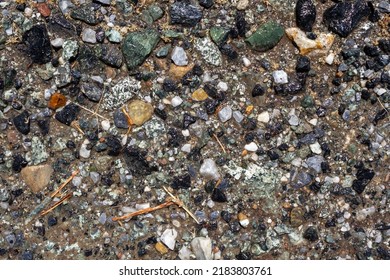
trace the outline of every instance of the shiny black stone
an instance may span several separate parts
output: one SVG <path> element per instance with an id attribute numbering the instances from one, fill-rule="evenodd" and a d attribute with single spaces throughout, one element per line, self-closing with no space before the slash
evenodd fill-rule
<path id="1" fill-rule="evenodd" d="M 298 0 L 295 7 L 296 25 L 302 30 L 306 32 L 311 32 L 312 30 L 313 25 L 316 19 L 316 8 L 312 1 L 313 0 Z"/>

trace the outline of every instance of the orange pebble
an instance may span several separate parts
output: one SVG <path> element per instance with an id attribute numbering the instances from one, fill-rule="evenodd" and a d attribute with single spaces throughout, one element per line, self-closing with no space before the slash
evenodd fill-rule
<path id="1" fill-rule="evenodd" d="M 48 6 L 45 2 L 41 2 L 43 3 L 38 3 L 36 7 L 37 7 L 38 12 L 44 17 L 46 17 L 50 16 L 51 12 L 50 8 Z"/>
<path id="2" fill-rule="evenodd" d="M 55 110 L 62 107 L 66 105 L 66 97 L 63 95 L 59 93 L 54 93 L 50 98 L 49 102 L 48 103 L 48 108 Z"/>

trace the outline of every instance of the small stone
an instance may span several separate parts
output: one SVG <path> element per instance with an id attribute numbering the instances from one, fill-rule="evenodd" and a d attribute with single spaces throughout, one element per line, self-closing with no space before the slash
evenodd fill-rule
<path id="1" fill-rule="evenodd" d="M 99 173 L 97 172 L 92 171 L 91 173 L 90 171 L 90 175 L 89 173 L 91 179 L 94 184 L 98 183 L 100 181 L 100 177 L 101 177 Z"/>
<path id="2" fill-rule="evenodd" d="M 316 51 L 321 53 L 325 53 L 329 50 L 332 45 L 334 41 L 335 36 L 332 34 L 327 34 L 323 33 L 319 34 L 315 40 L 309 39 L 303 31 L 297 28 L 287 28 L 285 31 L 289 39 L 293 41 L 297 46 L 300 51 L 300 55 L 305 55 L 311 52 Z"/>
<path id="3" fill-rule="evenodd" d="M 239 111 L 234 111 L 233 113 L 233 117 L 237 123 L 241 123 L 242 122 L 244 118 L 243 114 Z"/>
<path id="4" fill-rule="evenodd" d="M 56 48 L 61 48 L 64 42 L 64 39 L 60 38 L 57 38 L 55 39 L 50 42 L 53 47 Z"/>
<path id="5" fill-rule="evenodd" d="M 110 128 L 110 124 L 109 120 L 103 120 L 101 123 L 102 128 L 104 131 L 108 131 Z"/>
<path id="6" fill-rule="evenodd" d="M 295 7 L 296 22 L 298 27 L 302 30 L 306 32 L 310 32 L 312 31 L 312 27 L 315 21 L 316 17 L 316 8 L 312 1 L 313 0 L 298 0 Z"/>
<path id="7" fill-rule="evenodd" d="M 197 260 L 211 260 L 212 258 L 212 246 L 211 239 L 208 237 L 195 237 L 191 242 L 191 246 L 192 250 L 195 255 Z"/>
<path id="8" fill-rule="evenodd" d="M 244 10 L 248 7 L 249 3 L 249 0 L 239 0 L 239 2 L 238 2 L 236 7 L 238 11 L 239 10 Z"/>
<path id="9" fill-rule="evenodd" d="M 163 17 L 164 13 L 164 11 L 158 6 L 154 4 L 148 7 L 148 9 L 149 13 L 154 21 L 155 21 Z"/>
<path id="10" fill-rule="evenodd" d="M 230 106 L 227 106 L 223 107 L 220 111 L 219 109 L 218 116 L 221 122 L 225 122 L 231 119 L 233 112 Z"/>
<path id="11" fill-rule="evenodd" d="M 217 85 L 217 89 L 223 92 L 226 92 L 228 89 L 228 84 L 224 82 L 220 81 Z"/>
<path id="12" fill-rule="evenodd" d="M 73 186 L 78 187 L 80 186 L 82 182 L 82 178 L 79 176 L 75 176 L 74 178 L 73 176 L 72 182 Z"/>
<path id="13" fill-rule="evenodd" d="M 42 3 L 37 3 L 36 7 L 38 11 L 43 17 L 47 17 L 50 16 L 51 12 L 50 8 L 48 6 L 45 2 L 40 2 Z"/>
<path id="14" fill-rule="evenodd" d="M 291 115 L 288 121 L 291 126 L 298 126 L 299 124 L 299 118 L 295 115 Z"/>
<path id="15" fill-rule="evenodd" d="M 297 63 L 295 69 L 298 73 L 305 73 L 309 72 L 311 68 L 311 64 L 310 59 L 306 56 L 299 56 L 297 59 Z"/>
<path id="16" fill-rule="evenodd" d="M 304 217 L 305 211 L 300 207 L 295 207 L 297 208 L 293 208 L 290 213 L 290 222 L 293 227 L 298 227 L 304 223 L 305 221 Z"/>
<path id="17" fill-rule="evenodd" d="M 211 195 L 211 200 L 215 202 L 223 203 L 228 201 L 227 197 L 225 193 L 221 188 L 217 187 L 218 188 L 214 188 Z"/>
<path id="18" fill-rule="evenodd" d="M 270 120 L 270 113 L 269 115 L 268 111 L 263 111 L 265 112 L 260 113 L 257 118 L 257 119 L 259 122 L 268 123 Z"/>
<path id="19" fill-rule="evenodd" d="M 71 104 L 66 105 L 62 110 L 56 113 L 55 118 L 62 123 L 68 125 L 68 126 L 76 119 L 78 114 L 80 110 L 80 108 L 76 105 L 73 103 L 69 103 Z"/>
<path id="20" fill-rule="evenodd" d="M 179 24 L 190 27 L 193 27 L 199 23 L 202 18 L 203 15 L 201 9 L 197 6 L 193 4 L 189 1 L 175 1 L 175 2 L 171 7 L 169 11 L 171 24 Z"/>
<path id="21" fill-rule="evenodd" d="M 238 219 L 241 226 L 245 228 L 248 227 L 248 226 L 250 222 L 248 218 L 245 214 L 240 212 L 238 215 Z"/>
<path id="22" fill-rule="evenodd" d="M 95 49 L 97 55 L 102 62 L 108 65 L 116 68 L 120 68 L 123 62 L 123 58 L 122 53 L 119 47 L 115 45 L 111 44 L 102 44 Z"/>
<path id="23" fill-rule="evenodd" d="M 160 48 L 156 51 L 156 57 L 161 58 L 165 58 L 168 54 L 171 48 L 171 44 L 166 44 L 168 45 L 165 45 Z"/>
<path id="24" fill-rule="evenodd" d="M 182 47 L 180 47 L 176 46 L 173 50 L 171 56 L 172 61 L 178 66 L 184 66 L 188 65 L 188 59 L 186 53 Z"/>
<path id="25" fill-rule="evenodd" d="M 147 30 L 132 32 L 127 35 L 123 41 L 122 50 L 129 70 L 133 70 L 137 67 L 142 64 L 159 42 L 160 37 L 157 31 L 151 29 L 147 29 Z"/>
<path id="26" fill-rule="evenodd" d="M 220 175 L 218 171 L 218 168 L 214 160 L 212 159 L 205 159 L 202 164 L 199 171 L 202 176 L 209 180 L 215 180 L 217 181 L 220 177 Z"/>
<path id="27" fill-rule="evenodd" d="M 101 4 L 106 5 L 110 5 L 111 4 L 111 0 L 93 0 Z"/>
<path id="28" fill-rule="evenodd" d="M 73 40 L 65 40 L 63 44 L 63 49 L 62 56 L 65 61 L 67 61 L 71 59 L 72 58 L 76 57 L 79 47 L 78 42 Z"/>
<path id="29" fill-rule="evenodd" d="M 326 161 L 325 160 L 322 156 L 316 155 L 317 156 L 313 156 L 306 159 L 306 163 L 307 165 L 318 173 L 320 173 L 322 171 L 321 164 Z"/>
<path id="30" fill-rule="evenodd" d="M 244 146 L 245 150 L 249 151 L 250 152 L 256 152 L 258 149 L 258 147 L 256 143 L 252 142 Z"/>
<path id="31" fill-rule="evenodd" d="M 45 25 L 35 25 L 30 29 L 23 34 L 23 41 L 27 48 L 28 53 L 33 63 L 44 64 L 50 62 L 52 58 L 52 52 L 50 44 L 50 39 Z"/>
<path id="32" fill-rule="evenodd" d="M 366 1 L 362 0 L 357 0 L 355 1 L 339 2 L 327 9 L 325 11 L 323 15 L 324 23 L 328 26 L 329 30 L 337 34 L 342 37 L 347 37 L 358 25 L 362 19 L 370 14 L 370 10 L 368 6 Z"/>
<path id="33" fill-rule="evenodd" d="M 311 151 L 316 154 L 321 154 L 322 152 L 321 145 L 317 142 L 314 143 L 309 145 Z"/>
<path id="34" fill-rule="evenodd" d="M 208 97 L 208 96 L 204 89 L 202 88 L 200 88 L 193 92 L 193 94 L 191 96 L 192 99 L 196 101 L 203 101 L 207 99 Z"/>
<path id="35" fill-rule="evenodd" d="M 180 250 L 178 255 L 181 260 L 190 260 L 191 255 L 192 253 L 187 247 L 183 246 Z"/>
<path id="36" fill-rule="evenodd" d="M 106 31 L 106 33 L 105 34 L 108 40 L 113 43 L 120 43 L 122 40 L 123 39 L 120 33 L 116 30 L 112 29 L 113 30 Z"/>
<path id="37" fill-rule="evenodd" d="M 134 124 L 140 126 L 152 118 L 153 112 L 153 106 L 149 103 L 142 101 L 138 100 L 137 100 L 130 102 L 127 106 L 127 111 L 131 119 Z"/>
<path id="38" fill-rule="evenodd" d="M 245 40 L 253 49 L 263 52 L 271 49 L 276 46 L 279 41 L 280 41 L 284 34 L 284 30 L 282 26 L 275 22 L 271 21 L 266 23 L 258 28 L 252 35 Z"/>
<path id="39" fill-rule="evenodd" d="M 251 64 L 251 62 L 248 58 L 244 57 L 243 58 L 243 62 L 245 67 L 249 67 Z"/>
<path id="40" fill-rule="evenodd" d="M 90 143 L 88 139 L 85 139 L 83 143 L 81 144 L 79 152 L 80 157 L 85 158 L 89 158 L 91 153 L 91 150 L 88 149 L 88 144 Z"/>
<path id="41" fill-rule="evenodd" d="M 312 242 L 313 242 L 319 239 L 318 233 L 316 229 L 312 226 L 307 228 L 303 235 L 304 238 Z"/>
<path id="42" fill-rule="evenodd" d="M 59 93 L 55 93 L 51 95 L 48 104 L 48 108 L 52 109 L 53 110 L 57 110 L 57 109 L 62 107 L 66 105 L 66 102 L 67 100 L 65 96 Z"/>
<path id="43" fill-rule="evenodd" d="M 41 191 L 49 184 L 51 175 L 53 171 L 52 167 L 50 165 L 46 164 L 44 165 L 30 166 L 23 168 L 20 174 L 22 179 L 31 190 L 35 193 L 37 193 Z"/>
<path id="44" fill-rule="evenodd" d="M 166 229 L 163 233 L 160 238 L 161 242 L 171 250 L 174 250 L 177 236 L 177 231 L 174 229 Z"/>
<path id="45" fill-rule="evenodd" d="M 274 83 L 279 84 L 287 84 L 288 82 L 288 77 L 286 72 L 282 70 L 276 70 L 278 71 L 274 71 L 272 75 L 273 77 Z"/>
<path id="46" fill-rule="evenodd" d="M 176 96 L 172 98 L 171 101 L 171 105 L 175 108 L 179 106 L 183 103 L 183 99 L 179 96 Z"/>
<path id="47" fill-rule="evenodd" d="M 292 187 L 296 189 L 298 189 L 310 185 L 313 180 L 313 176 L 310 174 L 306 172 L 300 171 L 292 171 L 292 175 L 290 177 L 290 182 Z"/>
<path id="48" fill-rule="evenodd" d="M 80 20 L 90 25 L 95 25 L 102 21 L 102 18 L 97 15 L 96 10 L 92 5 L 93 4 L 83 4 L 74 9 L 70 14 L 70 15 L 73 19 Z"/>
<path id="49" fill-rule="evenodd" d="M 167 247 L 161 242 L 157 242 L 155 245 L 155 249 L 161 254 L 167 254 L 169 252 Z"/>
<path id="50" fill-rule="evenodd" d="M 96 33 L 93 29 L 87 28 L 85 28 L 82 32 L 82 40 L 85 42 L 95 44 L 97 42 L 96 37 Z"/>
<path id="51" fill-rule="evenodd" d="M 21 133 L 25 135 L 27 135 L 30 131 L 30 114 L 26 111 L 25 111 L 13 118 L 13 123 L 17 130 Z"/>
<path id="52" fill-rule="evenodd" d="M 332 65 L 334 61 L 335 56 L 334 53 L 330 53 L 325 59 L 325 61 L 328 65 Z"/>
<path id="53" fill-rule="evenodd" d="M 205 38 L 196 38 L 195 41 L 195 49 L 197 49 L 201 54 L 204 60 L 208 63 L 214 66 L 220 66 L 222 63 L 222 58 L 221 53 L 218 48 L 208 37 L 203 37 Z"/>
<path id="54" fill-rule="evenodd" d="M 227 40 L 229 35 L 230 29 L 223 27 L 217 26 L 213 26 L 212 28 L 211 26 L 209 33 L 212 41 L 218 46 L 222 46 Z"/>
<path id="55" fill-rule="evenodd" d="M 213 6 L 214 4 L 214 0 L 198 0 L 199 4 L 203 7 L 207 9 Z"/>

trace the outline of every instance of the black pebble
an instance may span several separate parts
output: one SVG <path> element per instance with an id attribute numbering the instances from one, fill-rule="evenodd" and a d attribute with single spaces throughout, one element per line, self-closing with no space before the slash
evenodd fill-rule
<path id="1" fill-rule="evenodd" d="M 154 112 L 157 116 L 163 120 L 166 120 L 167 118 L 167 113 L 162 109 L 156 108 L 155 107 Z"/>
<path id="2" fill-rule="evenodd" d="M 172 185 L 171 185 L 173 189 L 189 189 L 191 186 L 191 177 L 189 173 L 186 173 L 186 174 L 179 176 L 175 176 L 173 179 Z"/>
<path id="3" fill-rule="evenodd" d="M 33 253 L 31 251 L 27 250 L 23 252 L 21 256 L 21 259 L 24 260 L 31 260 L 35 259 L 33 257 Z"/>
<path id="4" fill-rule="evenodd" d="M 204 106 L 206 110 L 207 114 L 212 115 L 210 114 L 214 114 L 219 104 L 219 102 L 218 100 L 214 100 L 209 98 L 205 100 L 204 105 Z"/>
<path id="5" fill-rule="evenodd" d="M 117 128 L 128 129 L 129 127 L 128 119 L 127 118 L 125 114 L 119 109 L 114 112 L 114 123 Z"/>
<path id="6" fill-rule="evenodd" d="M 388 114 L 386 109 L 381 109 L 383 110 L 378 111 L 376 115 L 375 116 L 374 121 L 373 121 L 375 125 L 377 125 L 379 121 L 385 118 L 387 114 Z"/>
<path id="7" fill-rule="evenodd" d="M 42 135 L 44 135 L 44 136 L 48 134 L 50 129 L 50 120 L 48 119 L 39 119 L 37 123 L 41 131 Z"/>
<path id="8" fill-rule="evenodd" d="M 251 256 L 252 257 L 250 253 L 248 252 L 240 252 L 237 256 L 236 254 L 236 259 L 239 260 L 251 260 Z"/>
<path id="9" fill-rule="evenodd" d="M 296 69 L 297 72 L 309 72 L 311 68 L 310 61 L 310 59 L 306 56 L 299 56 L 297 60 Z"/>
<path id="10" fill-rule="evenodd" d="M 129 170 L 134 175 L 149 175 L 153 172 L 158 170 L 155 166 L 151 166 L 147 160 L 146 159 L 146 152 L 142 151 L 137 148 L 127 147 L 125 150 L 124 157 Z"/>
<path id="11" fill-rule="evenodd" d="M 168 147 L 179 147 L 184 140 L 184 136 L 179 131 L 174 128 L 169 128 L 168 133 L 169 137 L 170 135 L 168 142 Z"/>
<path id="12" fill-rule="evenodd" d="M 341 2 L 334 5 L 327 9 L 323 14 L 323 18 L 330 31 L 335 33 L 342 37 L 346 37 L 355 29 L 362 19 L 370 14 L 370 10 L 367 4 L 364 0 L 358 0 L 351 2 Z"/>
<path id="13" fill-rule="evenodd" d="M 25 135 L 27 135 L 30 131 L 30 114 L 26 111 L 25 111 L 13 118 L 13 121 L 14 125 L 18 131 Z"/>
<path id="14" fill-rule="evenodd" d="M 380 53 L 380 49 L 378 47 L 370 45 L 365 45 L 367 46 L 364 46 L 363 50 L 366 55 L 371 57 L 375 57 L 379 55 Z"/>
<path id="15" fill-rule="evenodd" d="M 303 237 L 308 240 L 313 242 L 319 239 L 318 233 L 316 229 L 313 227 L 308 227 L 305 232 L 304 231 Z"/>
<path id="16" fill-rule="evenodd" d="M 295 7 L 296 25 L 302 30 L 306 32 L 310 32 L 312 31 L 312 27 L 316 19 L 316 8 L 312 1 L 313 0 L 298 0 Z"/>
<path id="17" fill-rule="evenodd" d="M 390 54 L 390 39 L 382 39 L 378 41 L 378 45 L 381 50 L 387 54 Z"/>
<path id="18" fill-rule="evenodd" d="M 189 1 L 176 1 L 171 7 L 169 12 L 170 14 L 170 18 L 171 24 L 180 24 L 184 26 L 193 27 L 197 25 L 200 21 L 201 20 L 203 15 L 201 10 L 198 6 L 193 4 Z"/>
<path id="19" fill-rule="evenodd" d="M 221 216 L 224 221 L 228 223 L 230 222 L 232 218 L 232 214 L 227 211 L 223 210 L 222 212 L 221 210 Z"/>
<path id="20" fill-rule="evenodd" d="M 356 174 L 357 179 L 354 180 L 352 184 L 352 188 L 359 194 L 363 193 L 366 187 L 370 182 L 375 175 L 375 172 L 372 170 L 363 167 L 359 169 L 358 170 Z"/>
<path id="21" fill-rule="evenodd" d="M 15 172 L 19 173 L 28 163 L 22 155 L 18 154 L 15 154 L 13 158 L 12 168 Z"/>
<path id="22" fill-rule="evenodd" d="M 106 138 L 106 142 L 107 146 L 111 149 L 109 149 L 107 154 L 110 156 L 117 156 L 121 153 L 122 147 L 121 141 L 116 137 L 114 136 L 110 136 Z"/>
<path id="23" fill-rule="evenodd" d="M 163 82 L 163 90 L 166 92 L 172 92 L 176 90 L 177 90 L 177 88 L 176 84 L 173 80 L 169 79 L 166 78 Z"/>
<path id="24" fill-rule="evenodd" d="M 245 13 L 242 11 L 237 11 L 235 18 L 235 23 L 238 33 L 239 36 L 244 37 L 245 37 L 245 33 L 247 32 L 248 28 L 247 23 L 245 19 Z"/>
<path id="25" fill-rule="evenodd" d="M 211 196 L 211 199 L 216 202 L 221 202 L 219 203 L 227 202 L 227 197 L 225 193 L 219 188 L 214 188 L 213 192 Z"/>
<path id="26" fill-rule="evenodd" d="M 28 53 L 33 62 L 39 64 L 44 64 L 51 61 L 52 57 L 52 52 L 50 43 L 50 39 L 47 31 L 45 25 L 34 25 L 30 30 L 26 31 L 23 35 L 23 42 L 27 45 Z"/>
<path id="27" fill-rule="evenodd" d="M 238 57 L 238 53 L 237 52 L 232 45 L 228 44 L 224 44 L 224 45 L 220 47 L 220 49 L 221 53 L 225 55 L 231 60 L 233 60 L 237 58 Z"/>
<path id="28" fill-rule="evenodd" d="M 189 128 L 190 125 L 195 123 L 196 122 L 196 118 L 192 116 L 187 113 L 185 113 L 183 117 L 183 121 L 182 125 L 183 129 L 185 129 Z"/>
<path id="29" fill-rule="evenodd" d="M 57 218 L 53 216 L 49 216 L 48 219 L 48 225 L 51 227 L 57 225 Z"/>
<path id="30" fill-rule="evenodd" d="M 262 85 L 258 84 L 256 84 L 252 90 L 252 97 L 263 96 L 265 92 L 265 90 Z"/>
<path id="31" fill-rule="evenodd" d="M 200 5 L 201 6 L 208 9 L 209 8 L 213 6 L 214 4 L 214 0 L 198 0 L 198 1 Z"/>
<path id="32" fill-rule="evenodd" d="M 80 108 L 76 105 L 72 103 L 67 105 L 61 110 L 62 111 L 56 113 L 55 118 L 59 121 L 64 124 L 69 125 L 76 119 L 78 114 L 80 110 Z"/>

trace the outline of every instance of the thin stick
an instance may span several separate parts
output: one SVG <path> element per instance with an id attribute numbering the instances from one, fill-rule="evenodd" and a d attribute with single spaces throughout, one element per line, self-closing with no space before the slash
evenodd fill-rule
<path id="1" fill-rule="evenodd" d="M 60 205 L 66 200 L 72 197 L 73 195 L 72 193 L 68 193 L 57 202 L 54 204 L 49 208 L 41 212 L 40 216 L 43 216 L 47 214 L 56 208 Z"/>
<path id="2" fill-rule="evenodd" d="M 190 216 L 191 217 L 195 220 L 198 225 L 199 223 L 199 222 L 194 214 L 185 206 L 181 200 L 176 197 L 165 188 L 167 187 L 163 187 L 163 188 L 171 197 L 173 202 L 181 208 L 183 208 Z"/>
<path id="3" fill-rule="evenodd" d="M 75 120 L 71 122 L 70 126 L 76 129 L 83 135 L 85 134 L 81 128 L 80 127 L 77 121 Z"/>
<path id="4" fill-rule="evenodd" d="M 55 191 L 49 196 L 52 198 L 53 198 L 68 184 L 79 172 L 79 170 L 75 170 L 68 179 L 61 184 L 56 191 Z"/>
<path id="5" fill-rule="evenodd" d="M 103 116 L 99 114 L 98 113 L 91 110 L 75 102 L 73 102 L 74 104 L 87 111 L 94 115 L 98 115 L 97 116 L 106 120 L 110 120 L 107 118 L 106 118 Z"/>
<path id="6" fill-rule="evenodd" d="M 129 219 L 135 216 L 136 216 L 152 212 L 156 210 L 158 210 L 174 204 L 176 203 L 172 201 L 167 201 L 157 206 L 139 210 L 119 217 L 113 217 L 112 221 L 117 221 Z"/>
<path id="7" fill-rule="evenodd" d="M 216 134 L 213 134 L 213 136 L 216 140 L 222 149 L 225 154 L 226 152 L 226 151 L 223 145 L 220 141 Z"/>

